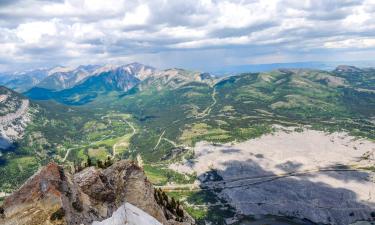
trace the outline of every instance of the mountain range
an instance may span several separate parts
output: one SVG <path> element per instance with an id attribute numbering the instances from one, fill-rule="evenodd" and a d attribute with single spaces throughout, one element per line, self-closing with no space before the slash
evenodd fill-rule
<path id="1" fill-rule="evenodd" d="M 98 65 L 82 65 L 75 68 L 59 66 L 47 69 L 39 69 L 27 71 L 4 74 L 0 74 L 0 84 L 6 86 L 19 92 L 23 92 L 35 87 L 37 87 L 57 91 L 67 89 L 76 86 L 91 77 L 99 75 L 104 72 L 118 73 L 117 78 L 121 78 L 121 74 L 126 74 L 136 76 L 137 79 L 143 79 L 155 70 L 154 68 L 137 63 L 132 63 L 127 65 L 106 65 L 102 66 Z M 127 88 L 121 86 L 121 81 L 118 79 L 118 88 Z"/>
<path id="2" fill-rule="evenodd" d="M 59 102 L 70 105 L 80 105 L 88 103 L 98 98 L 111 92 L 124 93 L 131 90 L 134 91 L 150 88 L 160 88 L 165 87 L 176 88 L 186 83 L 195 81 L 199 82 L 212 80 L 211 74 L 181 70 L 183 69 L 170 69 L 162 71 L 157 71 L 152 67 L 147 66 L 136 63 L 132 63 L 124 66 L 108 66 L 100 67 L 93 71 L 90 75 L 86 75 L 86 78 L 79 81 L 75 80 L 74 85 L 69 85 L 65 82 L 61 82 L 60 88 L 54 90 L 55 85 L 47 85 L 48 82 L 61 76 L 61 73 L 56 73 L 46 78 L 39 84 L 24 93 L 27 96 L 36 100 L 44 100 L 53 99 Z M 71 77 L 76 77 L 76 70 L 68 73 Z"/>
<path id="3" fill-rule="evenodd" d="M 16 92 L 21 86 L 0 87 L 1 123 L 0 192 L 9 193 L 19 187 L 41 167 L 52 160 L 68 167 L 76 167 L 89 159 L 99 166 L 109 157 L 113 160 L 132 160 L 142 167 L 149 180 L 156 186 L 167 190 L 169 195 L 184 201 L 184 207 L 201 225 L 210 220 L 213 224 L 224 224 L 234 218 L 238 219 L 249 214 L 243 213 L 241 204 L 235 204 L 227 190 L 238 190 L 230 185 L 248 178 L 239 175 L 252 174 L 246 168 L 262 168 L 254 161 L 266 162 L 265 156 L 261 154 L 243 156 L 243 161 L 226 160 L 241 151 L 230 147 L 263 137 L 279 137 L 278 129 L 286 130 L 286 134 L 303 133 L 303 129 L 324 132 L 325 136 L 344 133 L 352 140 L 374 141 L 375 137 L 375 69 L 343 65 L 329 71 L 313 69 L 278 69 L 268 72 L 251 72 L 222 77 L 215 77 L 208 73 L 173 68 L 162 70 L 136 63 L 126 65 L 82 66 L 73 69 L 60 67 L 44 71 L 40 77 L 45 77 L 21 94 Z M 275 209 L 266 202 L 256 202 L 263 210 L 301 219 L 307 218 L 317 223 L 339 224 L 343 221 L 354 222 L 371 218 L 369 207 L 373 202 L 366 202 L 354 212 L 330 210 L 325 214 L 317 214 L 322 211 L 319 204 L 304 214 L 289 211 L 287 206 Z M 357 160 L 348 165 L 333 165 L 341 171 L 355 171 L 362 174 L 347 184 L 371 177 L 373 173 L 373 150 L 363 151 L 359 143 L 341 155 L 354 154 Z M 176 164 L 183 163 L 191 169 L 198 165 L 200 157 L 213 153 L 215 148 L 220 148 L 219 167 L 209 166 L 209 171 L 186 173 L 180 171 Z M 325 207 L 329 205 L 320 195 L 299 192 L 291 201 L 297 205 L 302 201 L 317 201 Z M 283 165 L 277 165 L 276 169 L 303 167 L 299 161 L 300 157 L 296 156 L 287 159 Z M 327 180 L 318 180 L 310 186 L 318 188 L 320 193 L 326 193 L 328 184 L 322 185 Z M 245 170 L 237 174 L 230 169 L 233 164 Z M 342 204 L 357 205 L 355 197 Z M 311 145 L 307 137 L 301 149 Z M 226 173 L 232 175 L 228 182 L 223 182 Z M 342 189 L 329 191 L 340 194 Z M 203 145 L 205 151 L 195 151 Z M 293 138 L 282 141 L 288 144 Z M 274 177 L 284 177 L 281 172 Z M 205 210 L 201 210 L 202 205 L 208 206 Z M 315 178 L 307 175 L 304 179 Z M 336 141 L 333 137 L 329 142 Z"/>
<path id="4" fill-rule="evenodd" d="M 37 70 L 32 70 L 28 71 L 11 73 L 0 74 L 0 85 L 4 85 L 19 92 L 22 92 L 27 90 L 35 86 L 36 85 L 49 75 L 49 70 L 47 69 L 35 69 Z"/>

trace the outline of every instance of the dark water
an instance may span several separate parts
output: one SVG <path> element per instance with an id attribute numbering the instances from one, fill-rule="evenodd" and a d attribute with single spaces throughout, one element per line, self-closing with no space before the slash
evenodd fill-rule
<path id="1" fill-rule="evenodd" d="M 307 220 L 303 220 L 294 218 L 290 218 L 279 216 L 261 216 L 257 217 L 245 218 L 234 224 L 237 225 L 318 225 L 314 223 Z"/>

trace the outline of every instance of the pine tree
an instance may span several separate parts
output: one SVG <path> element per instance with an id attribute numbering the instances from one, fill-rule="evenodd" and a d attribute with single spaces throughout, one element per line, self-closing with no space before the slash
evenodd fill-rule
<path id="1" fill-rule="evenodd" d="M 178 216 L 182 218 L 184 217 L 184 213 L 183 209 L 179 206 L 176 208 L 176 212 L 177 216 Z"/>
<path id="2" fill-rule="evenodd" d="M 92 162 L 90 157 L 88 154 L 87 159 L 87 167 L 91 167 L 92 166 Z"/>
<path id="3" fill-rule="evenodd" d="M 159 188 L 157 193 L 159 201 L 159 205 L 160 203 L 162 206 L 163 201 L 162 190 Z"/>
<path id="4" fill-rule="evenodd" d="M 108 156 L 104 163 L 105 168 L 106 168 L 112 165 L 113 163 L 110 156 Z"/>
<path id="5" fill-rule="evenodd" d="M 100 168 L 104 168 L 103 162 L 101 160 L 97 160 L 97 167 Z"/>
<path id="6" fill-rule="evenodd" d="M 162 192 L 162 196 L 164 201 L 167 203 L 168 203 L 168 196 L 164 193 L 166 192 Z"/>
<path id="7" fill-rule="evenodd" d="M 175 210 L 177 205 L 175 200 L 173 196 L 171 199 L 171 204 L 170 202 L 171 205 L 172 210 L 173 208 L 173 212 Z"/>
<path id="8" fill-rule="evenodd" d="M 159 204 L 158 194 L 157 193 L 157 189 L 154 189 L 154 197 L 157 203 Z"/>

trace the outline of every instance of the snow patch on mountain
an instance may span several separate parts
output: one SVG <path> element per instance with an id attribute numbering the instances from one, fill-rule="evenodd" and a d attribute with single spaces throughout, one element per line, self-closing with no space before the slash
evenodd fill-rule
<path id="1" fill-rule="evenodd" d="M 52 69 L 49 72 L 48 70 L 48 74 L 49 76 L 54 74 L 57 73 L 64 73 L 69 72 L 74 70 L 74 68 L 72 67 L 66 67 L 58 66 L 60 67 L 56 67 Z"/>
<path id="2" fill-rule="evenodd" d="M 156 220 L 156 219 L 137 207 L 129 203 L 125 203 L 114 212 L 111 217 L 108 218 L 100 222 L 96 221 L 93 222 L 92 225 L 141 225 L 139 224 L 146 225 L 162 225 L 161 223 Z"/>

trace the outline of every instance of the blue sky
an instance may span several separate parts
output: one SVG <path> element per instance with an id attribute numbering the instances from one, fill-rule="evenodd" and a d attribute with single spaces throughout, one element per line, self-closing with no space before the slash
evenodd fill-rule
<path id="1" fill-rule="evenodd" d="M 375 58 L 375 0 L 215 0 L 56 0 L 0 0 L 0 70 L 12 70 L 59 65 L 75 66 L 81 64 L 125 63 L 135 61 L 152 65 L 159 68 L 174 67 L 184 67 L 201 69 L 232 65 L 312 61 L 352 61 L 371 60 Z"/>

